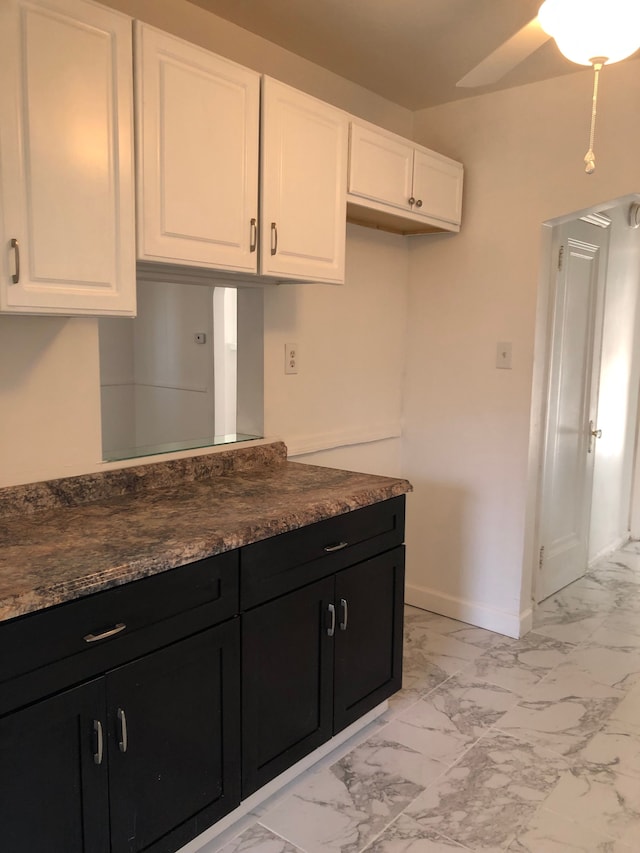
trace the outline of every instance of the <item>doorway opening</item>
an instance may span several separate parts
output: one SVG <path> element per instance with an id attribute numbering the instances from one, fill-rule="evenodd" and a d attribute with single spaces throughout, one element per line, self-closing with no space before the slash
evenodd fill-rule
<path id="1" fill-rule="evenodd" d="M 640 488 L 635 487 L 640 383 L 640 232 L 630 215 L 639 197 L 632 195 L 546 223 L 546 282 L 541 285 L 536 353 L 538 418 L 532 422 L 532 442 L 537 451 L 538 467 L 532 561 L 532 599 L 534 605 L 584 574 L 589 565 L 605 554 L 619 548 L 640 526 L 633 521 L 640 501 L 631 499 Z"/>

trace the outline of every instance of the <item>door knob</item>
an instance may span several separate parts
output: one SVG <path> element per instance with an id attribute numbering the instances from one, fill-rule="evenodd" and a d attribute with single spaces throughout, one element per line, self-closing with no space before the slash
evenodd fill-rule
<path id="1" fill-rule="evenodd" d="M 589 421 L 589 432 L 588 453 L 591 453 L 593 449 L 593 440 L 594 438 L 598 439 L 602 437 L 602 429 L 595 429 L 595 425 L 594 421 Z"/>

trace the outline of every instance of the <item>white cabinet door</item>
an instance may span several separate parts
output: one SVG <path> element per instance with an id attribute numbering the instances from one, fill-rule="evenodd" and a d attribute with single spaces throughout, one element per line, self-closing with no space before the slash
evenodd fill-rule
<path id="1" fill-rule="evenodd" d="M 460 225 L 461 217 L 463 171 L 462 165 L 432 152 L 416 148 L 414 161 L 413 195 L 415 199 L 414 213 Z"/>
<path id="2" fill-rule="evenodd" d="M 257 273 L 257 243 L 260 75 L 147 25 L 137 23 L 135 32 L 138 195 L 138 259 Z"/>
<path id="3" fill-rule="evenodd" d="M 262 135 L 261 273 L 291 279 L 338 283 L 344 282 L 346 219 L 347 119 L 343 112 L 270 78 L 263 78 Z"/>
<path id="4" fill-rule="evenodd" d="M 414 145 L 393 136 L 381 133 L 353 122 L 351 126 L 350 144 L 349 179 L 348 190 L 350 194 L 397 207 L 410 211 L 411 207 Z"/>
<path id="5" fill-rule="evenodd" d="M 0 193 L 3 215 L 1 226 L 0 311 L 31 313 L 130 315 L 135 314 L 135 257 L 132 120 L 132 54 L 130 18 L 84 0 L 4 0 L 0 5 Z"/>

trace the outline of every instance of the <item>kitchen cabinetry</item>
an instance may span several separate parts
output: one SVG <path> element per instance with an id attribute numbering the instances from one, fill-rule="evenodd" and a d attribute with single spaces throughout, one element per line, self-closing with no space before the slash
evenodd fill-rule
<path id="1" fill-rule="evenodd" d="M 350 137 L 348 198 L 348 216 L 353 221 L 407 234 L 443 230 L 458 231 L 461 219 L 463 169 L 461 164 L 402 138 L 365 123 L 351 122 Z"/>
<path id="2" fill-rule="evenodd" d="M 404 580 L 403 499 L 396 499 L 307 527 L 303 538 L 298 531 L 243 548 L 241 594 L 243 602 L 259 604 L 243 614 L 242 645 L 243 667 L 243 753 L 242 774 L 243 798 L 250 794 L 397 691 L 401 685 L 402 617 Z"/>
<path id="3" fill-rule="evenodd" d="M 131 19 L 86 0 L 9 0 L 0 5 L 0 178 L 1 208 L 0 312 L 46 314 L 134 315 L 135 311 L 135 260 L 132 113 Z"/>
<path id="4" fill-rule="evenodd" d="M 135 26 L 137 193 L 138 259 L 143 260 L 257 273 L 257 250 L 260 75 L 138 21 Z"/>
<path id="5" fill-rule="evenodd" d="M 0 822 L 3 853 L 173 853 L 229 812 L 253 792 L 385 700 L 400 687 L 404 561 L 404 499 L 402 495 L 209 558 L 0 624 L 0 649 L 13 651 L 0 657 Z"/>
<path id="6" fill-rule="evenodd" d="M 237 608 L 237 555 L 224 555 L 186 567 L 2 626 L 1 640 L 23 640 L 16 653 L 20 663 L 7 661 L 0 676 L 14 675 L 1 684 L 3 705 L 18 700 L 26 682 L 44 694 L 48 689 L 47 670 L 52 670 L 59 686 L 89 673 L 95 676 L 76 687 L 0 717 L 0 824 L 3 829 L 3 851 L 10 853 L 61 851 L 68 853 L 168 853 L 180 847 L 239 803 L 239 620 L 232 618 L 188 636 L 182 636 Z M 76 638 L 76 628 L 100 617 L 95 630 Z M 76 654 L 70 652 L 77 638 L 83 646 Z M 128 621 L 113 622 L 115 612 Z M 50 659 L 43 671 L 36 665 Z M 140 650 L 154 649 L 138 658 Z"/>
<path id="7" fill-rule="evenodd" d="M 344 276 L 347 143 L 347 120 L 341 111 L 267 77 L 262 80 L 262 111 L 260 107 L 260 75 L 143 24 L 136 24 L 138 223 L 138 260 L 216 269 L 280 279 L 343 282 Z M 258 186 L 261 190 L 261 212 L 258 218 Z M 259 134 L 261 143 L 261 164 L 259 176 Z"/>
<path id="8" fill-rule="evenodd" d="M 263 80 L 261 170 L 262 174 L 261 223 L 261 272 L 265 275 L 288 279 L 304 279 L 341 284 L 344 280 L 346 222 L 347 118 L 341 111 L 266 76 Z"/>

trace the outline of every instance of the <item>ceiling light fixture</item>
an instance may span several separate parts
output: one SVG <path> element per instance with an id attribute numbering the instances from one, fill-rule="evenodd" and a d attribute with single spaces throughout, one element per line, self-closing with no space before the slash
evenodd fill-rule
<path id="1" fill-rule="evenodd" d="M 640 3 L 636 0 L 545 0 L 539 10 L 538 19 L 543 30 L 554 38 L 560 51 L 571 61 L 583 65 L 591 65 L 594 70 L 594 86 L 589 149 L 584 159 L 586 174 L 592 174 L 595 169 L 594 144 L 599 75 L 605 63 L 612 64 L 628 57 L 640 48 Z"/>

